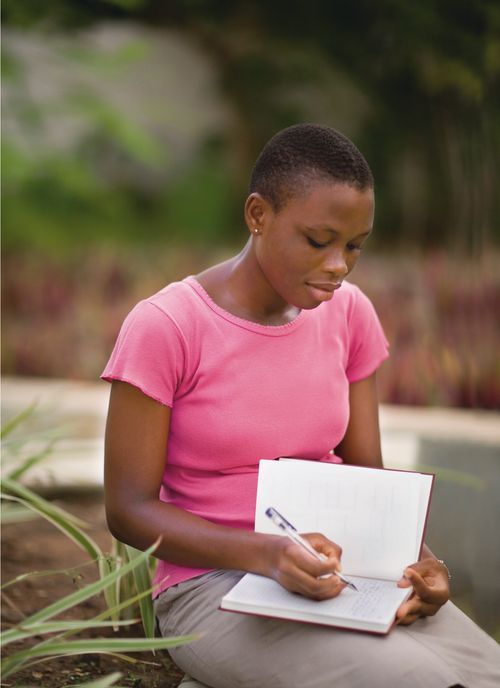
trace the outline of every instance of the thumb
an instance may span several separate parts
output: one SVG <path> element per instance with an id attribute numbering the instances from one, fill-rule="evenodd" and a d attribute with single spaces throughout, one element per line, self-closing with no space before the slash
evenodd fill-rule
<path id="1" fill-rule="evenodd" d="M 416 594 L 425 594 L 427 587 L 421 575 L 416 571 L 413 568 L 407 567 L 404 572 L 404 577 L 400 580 L 408 582 L 405 584 L 398 584 L 399 587 L 406 587 L 413 586 L 414 590 Z"/>
<path id="2" fill-rule="evenodd" d="M 397 585 L 400 588 L 406 588 L 411 587 L 412 584 L 410 579 L 404 575 L 398 580 Z"/>

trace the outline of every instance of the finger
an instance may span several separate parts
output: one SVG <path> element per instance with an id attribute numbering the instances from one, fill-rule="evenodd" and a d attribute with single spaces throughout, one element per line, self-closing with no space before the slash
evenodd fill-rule
<path id="1" fill-rule="evenodd" d="M 313 555 L 307 552 L 304 548 L 297 544 L 289 543 L 286 549 L 289 560 L 290 572 L 292 576 L 297 575 L 297 571 L 301 571 L 306 574 L 309 578 L 332 577 L 339 567 L 339 562 L 335 557 L 325 558 L 324 561 L 318 559 Z M 333 583 L 338 584 L 339 580 L 337 577 Z"/>
<path id="2" fill-rule="evenodd" d="M 333 575 L 326 578 L 316 578 L 307 582 L 307 586 L 302 593 L 304 596 L 317 600 L 322 600 L 334 598 L 339 595 L 346 586 L 343 582 L 335 576 Z"/>
<path id="3" fill-rule="evenodd" d="M 443 603 L 449 598 L 449 591 L 448 580 L 443 576 L 434 577 L 429 575 L 424 579 L 413 567 L 408 567 L 405 571 L 405 578 L 409 580 L 413 587 L 415 593 L 421 598 L 430 603 Z M 403 585 L 398 587 L 407 587 Z"/>
<path id="4" fill-rule="evenodd" d="M 308 533 L 303 535 L 317 551 L 323 554 L 329 558 L 334 556 L 340 562 L 342 554 L 342 550 L 341 546 L 325 537 L 325 536 L 319 533 Z"/>
<path id="5" fill-rule="evenodd" d="M 298 568 L 281 575 L 279 581 L 287 589 L 301 594 L 306 597 L 318 600 L 332 598 L 340 594 L 345 586 L 335 575 L 325 579 L 314 576 L 312 576 L 302 569 Z"/>
<path id="6" fill-rule="evenodd" d="M 448 572 L 445 566 L 435 559 L 428 557 L 407 567 L 417 572 L 423 579 L 432 578 L 439 578 L 448 579 Z"/>
<path id="7" fill-rule="evenodd" d="M 412 584 L 410 579 L 405 576 L 404 576 L 397 582 L 397 586 L 401 588 L 406 588 L 411 587 Z"/>
<path id="8" fill-rule="evenodd" d="M 398 620 L 402 620 L 408 617 L 412 617 L 416 616 L 418 618 L 424 616 L 433 616 L 441 606 L 436 604 L 427 602 L 421 599 L 417 596 L 414 596 L 400 606 L 397 612 L 396 616 Z"/>
<path id="9" fill-rule="evenodd" d="M 411 584 L 416 594 L 424 596 L 429 592 L 429 585 L 425 582 L 423 578 L 418 571 L 411 567 L 407 567 L 404 572 L 404 576 Z"/>
<path id="10" fill-rule="evenodd" d="M 323 561 L 321 565 L 322 569 L 318 569 L 318 575 L 328 575 L 342 570 L 341 559 L 342 550 L 340 546 L 324 537 L 323 535 L 315 533 L 309 533 L 304 536 L 316 551 Z"/>

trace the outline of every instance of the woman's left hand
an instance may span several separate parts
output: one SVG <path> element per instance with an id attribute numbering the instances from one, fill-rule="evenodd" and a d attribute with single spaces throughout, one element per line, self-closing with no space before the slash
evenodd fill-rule
<path id="1" fill-rule="evenodd" d="M 402 577 L 398 584 L 401 588 L 413 586 L 413 595 L 399 607 L 396 617 L 398 625 L 409 625 L 421 617 L 434 615 L 447 601 L 450 595 L 448 571 L 444 565 L 432 557 L 428 557 L 406 568 Z"/>

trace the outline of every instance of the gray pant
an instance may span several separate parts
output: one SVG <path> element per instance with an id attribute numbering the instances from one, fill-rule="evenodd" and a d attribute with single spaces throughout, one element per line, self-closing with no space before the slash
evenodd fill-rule
<path id="1" fill-rule="evenodd" d="M 174 586 L 161 594 L 154 604 L 162 636 L 184 635 L 198 632 L 204 634 L 198 640 L 170 651 L 173 661 L 192 677 L 212 688 L 446 688 L 457 684 L 469 688 L 498 688 L 500 684 L 500 646 L 449 601 L 434 617 L 419 620 L 409 627 L 396 627 L 386 637 L 223 611 L 218 609 L 221 598 L 244 574 L 233 571 L 215 571 Z"/>

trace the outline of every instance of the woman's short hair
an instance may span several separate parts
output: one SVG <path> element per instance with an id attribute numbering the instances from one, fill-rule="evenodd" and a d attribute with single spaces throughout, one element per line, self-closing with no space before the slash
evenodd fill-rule
<path id="1" fill-rule="evenodd" d="M 275 212 L 279 211 L 291 197 L 307 193 L 314 182 L 327 182 L 348 184 L 362 191 L 374 186 L 373 175 L 364 157 L 350 139 L 331 127 L 310 123 L 302 123 L 284 129 L 270 139 L 261 152 L 253 168 L 250 181 L 249 193 L 257 192 L 269 202 Z"/>

